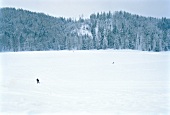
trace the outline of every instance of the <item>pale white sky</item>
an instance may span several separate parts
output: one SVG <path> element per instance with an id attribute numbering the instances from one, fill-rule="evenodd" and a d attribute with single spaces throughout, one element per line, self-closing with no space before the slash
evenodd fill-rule
<path id="1" fill-rule="evenodd" d="M 20 8 L 32 11 L 38 12 L 42 12 L 49 15 L 57 17 L 64 17 L 68 18 L 69 17 L 73 18 L 77 18 L 83 14 L 84 18 L 89 18 L 90 14 L 99 12 L 99 13 L 104 11 L 108 12 L 109 11 L 113 12 L 116 11 L 120 11 L 120 10 L 129 12 L 133 14 L 137 14 L 139 15 L 155 17 L 159 18 L 164 17 L 170 18 L 170 0 L 0 0 L 0 7 L 11 7 Z"/>

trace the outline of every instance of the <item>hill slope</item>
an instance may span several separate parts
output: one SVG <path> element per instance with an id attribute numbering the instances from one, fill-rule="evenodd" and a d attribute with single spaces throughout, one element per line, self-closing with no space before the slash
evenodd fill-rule
<path id="1" fill-rule="evenodd" d="M 80 18 L 79 20 L 75 21 L 71 19 L 59 18 L 52 17 L 41 13 L 37 13 L 24 10 L 20 9 L 10 8 L 0 8 L 0 51 L 29 51 L 50 50 L 79 49 L 77 50 L 100 49 L 105 49 L 109 48 L 114 49 L 133 49 L 147 51 L 166 51 L 170 49 L 170 19 L 162 18 L 163 19 L 158 19 L 150 17 L 145 17 L 137 15 L 133 15 L 129 13 L 120 11 L 121 12 L 113 12 L 92 14 L 89 19 L 84 19 Z"/>

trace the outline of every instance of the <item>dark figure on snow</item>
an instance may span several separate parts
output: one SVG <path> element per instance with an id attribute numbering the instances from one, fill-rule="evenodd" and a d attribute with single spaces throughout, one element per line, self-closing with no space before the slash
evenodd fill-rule
<path id="1" fill-rule="evenodd" d="M 111 63 L 114 64 L 114 63 L 115 62 Z"/>
<path id="2" fill-rule="evenodd" d="M 36 80 L 38 85 L 40 82 L 38 78 Z"/>

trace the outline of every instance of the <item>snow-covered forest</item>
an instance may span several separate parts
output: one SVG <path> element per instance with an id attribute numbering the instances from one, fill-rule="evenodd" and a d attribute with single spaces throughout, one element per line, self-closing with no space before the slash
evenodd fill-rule
<path id="1" fill-rule="evenodd" d="M 8 8 L 0 8 L 0 52 L 9 51 L 33 51 L 56 50 L 73 50 L 71 49 L 78 50 L 101 49 L 130 49 L 146 51 L 166 51 L 170 50 L 170 19 L 164 18 L 160 19 L 151 17 L 145 17 L 128 13 L 123 11 L 111 12 L 104 12 L 93 14 L 91 14 L 89 19 L 85 19 L 81 17 L 77 21 L 70 18 L 58 17 L 53 17 L 42 13 L 38 13 L 27 11 L 22 9 Z"/>

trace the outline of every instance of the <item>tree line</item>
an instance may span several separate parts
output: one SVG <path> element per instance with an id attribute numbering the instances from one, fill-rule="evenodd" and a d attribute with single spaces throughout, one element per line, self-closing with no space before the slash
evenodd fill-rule
<path id="1" fill-rule="evenodd" d="M 160 19 L 151 17 L 147 17 L 136 15 L 126 12 L 122 11 L 118 11 L 113 13 L 109 12 L 103 12 L 90 15 L 89 19 L 84 19 L 80 17 L 79 20 L 74 20 L 70 18 L 58 17 L 54 17 L 41 13 L 32 12 L 25 10 L 21 9 L 9 8 L 0 8 L 0 51 L 2 52 L 9 51 L 13 52 L 20 51 L 29 51 L 64 50 L 79 50 L 102 49 L 129 49 L 147 51 L 170 51 L 170 20 L 164 17 Z"/>

